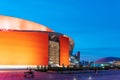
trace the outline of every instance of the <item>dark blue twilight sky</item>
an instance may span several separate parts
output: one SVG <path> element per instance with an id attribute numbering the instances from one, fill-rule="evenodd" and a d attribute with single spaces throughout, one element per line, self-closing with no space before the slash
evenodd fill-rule
<path id="1" fill-rule="evenodd" d="M 73 38 L 75 42 L 75 46 L 73 54 L 75 54 L 79 49 L 81 52 L 81 59 L 84 60 L 95 60 L 102 57 L 111 56 L 120 57 L 120 0 L 0 0 L 0 15 L 12 16 L 14 17 L 21 18 L 42 24 L 49 27 L 50 28 L 57 32 L 66 34 L 67 35 Z"/>

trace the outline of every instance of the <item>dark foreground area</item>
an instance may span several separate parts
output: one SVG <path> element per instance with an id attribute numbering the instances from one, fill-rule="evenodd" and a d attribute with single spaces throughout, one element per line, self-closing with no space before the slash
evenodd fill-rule
<path id="1" fill-rule="evenodd" d="M 105 70 L 107 71 L 101 70 L 102 71 L 97 71 L 97 73 L 94 73 L 94 71 L 88 72 L 87 71 L 74 73 L 66 73 L 50 72 L 40 72 L 34 71 L 34 76 L 33 78 L 29 76 L 28 77 L 24 77 L 24 72 L 27 72 L 24 70 L 17 70 L 7 71 L 3 70 L 5 71 L 0 71 L 0 80 L 120 80 L 120 70 Z"/>

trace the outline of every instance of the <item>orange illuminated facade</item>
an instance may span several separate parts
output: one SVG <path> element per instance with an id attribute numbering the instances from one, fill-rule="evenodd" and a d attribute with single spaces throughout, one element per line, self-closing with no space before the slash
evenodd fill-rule
<path id="1" fill-rule="evenodd" d="M 66 66 L 70 64 L 69 60 L 70 56 L 69 52 L 70 54 L 69 49 L 69 38 L 62 36 L 60 36 L 60 65 L 65 65 Z"/>
<path id="2" fill-rule="evenodd" d="M 7 31 L 0 31 L 0 64 L 3 65 L 48 65 L 48 34 L 43 33 L 39 32 L 40 33 L 36 32 L 23 32 Z"/>
<path id="3" fill-rule="evenodd" d="M 69 37 L 63 34 L 59 33 L 57 33 L 43 25 L 39 24 L 29 21 L 21 19 L 5 16 L 0 16 L 0 66 L 3 65 L 9 65 L 8 67 L 12 65 L 13 66 L 20 65 L 24 66 L 25 65 L 32 65 L 36 66 L 41 65 L 39 66 L 52 65 L 57 65 L 62 66 L 63 64 L 66 66 L 70 64 L 70 63 L 69 59 L 71 54 L 70 53 L 72 52 L 74 44 L 73 40 Z"/>

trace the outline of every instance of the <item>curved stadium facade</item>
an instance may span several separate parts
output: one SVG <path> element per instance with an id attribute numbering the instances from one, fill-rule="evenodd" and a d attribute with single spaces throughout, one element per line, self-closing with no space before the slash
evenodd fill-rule
<path id="1" fill-rule="evenodd" d="M 4 66 L 11 65 L 15 66 L 18 65 L 25 65 L 23 66 L 32 65 L 50 65 L 55 64 L 60 66 L 64 64 L 66 66 L 70 64 L 69 60 L 71 53 L 73 49 L 74 44 L 73 40 L 69 37 L 61 33 L 57 33 L 50 29 L 42 25 L 32 22 L 21 19 L 10 17 L 4 16 L 0 16 L 0 56 L 0 65 Z"/>

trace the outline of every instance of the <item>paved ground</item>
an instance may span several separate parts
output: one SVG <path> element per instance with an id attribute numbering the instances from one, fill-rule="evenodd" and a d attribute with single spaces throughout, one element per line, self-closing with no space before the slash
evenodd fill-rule
<path id="1" fill-rule="evenodd" d="M 15 70 L 13 71 L 0 71 L 0 80 L 120 80 L 120 71 L 118 70 L 116 70 L 112 71 L 114 70 L 106 71 L 99 71 L 96 73 L 92 72 L 86 73 L 87 72 L 82 72 L 71 74 L 73 73 L 69 74 L 63 74 L 51 72 L 36 72 L 36 71 L 34 72 L 35 76 L 34 78 L 29 77 L 25 78 L 24 76 L 24 72 L 25 72 L 27 71 Z"/>

